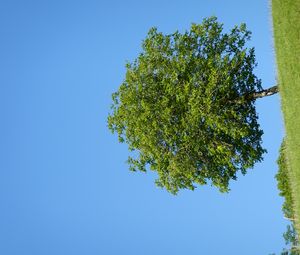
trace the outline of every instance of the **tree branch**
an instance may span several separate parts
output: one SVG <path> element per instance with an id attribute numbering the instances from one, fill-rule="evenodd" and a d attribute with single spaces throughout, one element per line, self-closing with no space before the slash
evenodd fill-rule
<path id="1" fill-rule="evenodd" d="M 253 99 L 256 100 L 256 99 L 264 97 L 273 95 L 279 92 L 278 86 L 276 85 L 267 89 L 256 92 L 254 92 L 254 93 L 247 96 L 249 99 Z"/>
<path id="2" fill-rule="evenodd" d="M 255 100 L 259 98 L 260 98 L 273 95 L 279 92 L 278 86 L 276 85 L 271 87 L 270 88 L 243 95 L 238 98 L 234 100 L 231 100 L 227 101 L 227 103 L 232 104 L 239 103 L 243 103 L 246 99 L 246 101 Z"/>

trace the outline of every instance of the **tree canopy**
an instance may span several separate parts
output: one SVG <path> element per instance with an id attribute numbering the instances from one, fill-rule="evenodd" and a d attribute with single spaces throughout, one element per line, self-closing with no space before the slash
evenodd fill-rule
<path id="1" fill-rule="evenodd" d="M 171 34 L 164 35 L 155 28 L 151 28 L 142 44 L 142 51 L 134 61 L 126 65 L 126 76 L 118 91 L 113 94 L 112 110 L 108 118 L 108 125 L 111 131 L 118 133 L 119 141 L 127 143 L 130 150 L 135 151 L 128 161 L 131 170 L 145 171 L 150 169 L 158 173 L 157 185 L 163 187 L 175 194 L 180 189 L 188 188 L 193 190 L 197 185 L 210 184 L 215 186 L 222 192 L 228 192 L 230 179 L 236 180 L 238 171 L 243 174 L 257 162 L 262 160 L 262 156 L 265 151 L 261 144 L 263 131 L 259 127 L 255 104 L 257 96 L 262 89 L 261 80 L 257 78 L 253 71 L 256 65 L 254 48 L 247 48 L 246 44 L 252 34 L 247 29 L 245 23 L 233 28 L 227 33 L 223 31 L 223 24 L 219 23 L 216 17 L 211 17 L 203 20 L 202 24 L 192 24 L 189 30 L 182 33 L 177 31 Z"/>
<path id="2" fill-rule="evenodd" d="M 288 167 L 286 155 L 286 143 L 284 138 L 281 145 L 277 162 L 279 168 L 278 172 L 275 176 L 277 180 L 277 186 L 280 192 L 279 195 L 284 198 L 284 202 L 282 208 L 285 218 L 291 221 L 291 224 L 287 226 L 287 230 L 283 235 L 286 245 L 288 245 L 291 247 L 288 249 L 284 249 L 281 253 L 281 255 L 300 255 L 300 250 L 298 234 L 295 227 L 295 217 L 294 206 L 291 187 L 291 183 L 290 179 L 288 175 Z"/>

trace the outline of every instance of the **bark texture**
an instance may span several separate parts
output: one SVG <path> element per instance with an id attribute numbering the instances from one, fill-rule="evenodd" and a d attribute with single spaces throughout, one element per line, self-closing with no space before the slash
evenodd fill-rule
<path id="1" fill-rule="evenodd" d="M 267 89 L 256 92 L 252 93 L 254 94 L 249 95 L 249 99 L 255 99 L 253 100 L 260 98 L 273 95 L 279 92 L 278 86 L 276 85 Z"/>
<path id="2" fill-rule="evenodd" d="M 273 95 L 279 92 L 278 86 L 276 85 L 271 87 L 270 88 L 259 91 L 254 92 L 250 94 L 251 93 L 241 96 L 241 97 L 234 100 L 227 101 L 227 103 L 235 103 L 233 104 L 239 103 L 243 103 L 245 99 L 246 100 L 256 100 L 256 99 L 264 97 Z"/>

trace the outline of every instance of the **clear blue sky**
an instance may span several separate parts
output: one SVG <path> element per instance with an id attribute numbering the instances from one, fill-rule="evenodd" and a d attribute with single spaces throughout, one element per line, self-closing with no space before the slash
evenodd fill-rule
<path id="1" fill-rule="evenodd" d="M 166 254 L 179 255 L 187 254 L 264 255 L 281 250 L 284 245 L 282 237 L 286 224 L 281 211 L 282 200 L 278 195 L 274 178 L 277 168 L 275 163 L 283 133 L 279 96 L 262 99 L 257 102 L 260 123 L 265 132 L 263 139 L 268 152 L 265 156 L 265 160 L 231 185 L 232 191 L 228 194 L 221 194 L 213 187 L 201 187 L 194 191 L 182 191 L 176 197 L 154 186 L 155 174 L 130 173 L 125 162 L 128 155 L 127 146 L 118 144 L 117 138 L 108 131 L 106 121 L 111 101 L 111 93 L 117 90 L 124 76 L 126 61 L 134 59 L 140 51 L 141 42 L 151 26 L 157 26 L 159 30 L 167 33 L 188 28 L 192 22 L 201 22 L 204 17 L 215 15 L 224 23 L 226 29 L 245 21 L 253 34 L 252 44 L 256 49 L 258 65 L 256 72 L 267 88 L 275 83 L 275 67 L 272 40 L 270 10 L 267 0 L 205 0 L 100 1 L 26 1 L 2 0 L 0 4 L 0 87 L 1 140 L 0 147 L 0 254 L 9 255 L 158 255 Z"/>

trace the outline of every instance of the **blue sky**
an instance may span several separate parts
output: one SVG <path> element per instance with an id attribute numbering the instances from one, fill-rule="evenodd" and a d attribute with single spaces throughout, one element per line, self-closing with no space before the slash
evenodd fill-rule
<path id="1" fill-rule="evenodd" d="M 260 124 L 265 132 L 263 139 L 268 152 L 264 160 L 246 175 L 231 184 L 232 191 L 228 194 L 221 194 L 213 187 L 201 187 L 194 191 L 182 191 L 176 197 L 154 186 L 155 174 L 130 173 L 125 162 L 129 154 L 126 145 L 117 143 L 117 138 L 108 131 L 106 123 L 112 94 L 122 82 L 125 72 L 125 63 L 134 59 L 141 50 L 141 42 L 151 26 L 157 26 L 159 30 L 168 33 L 189 28 L 192 22 L 201 22 L 204 17 L 216 15 L 227 29 L 244 21 L 253 33 L 251 45 L 255 46 L 258 64 L 256 72 L 263 82 L 264 88 L 274 85 L 276 76 L 269 4 L 267 0 L 240 1 L 236 0 L 136 1 L 4 1 L 0 2 L 0 71 L 1 96 L 0 105 L 1 122 L 0 165 L 0 254 L 7 255 L 99 255 L 104 255 L 217 254 L 240 255 L 267 254 L 281 250 L 284 245 L 282 237 L 286 224 L 281 211 L 282 200 L 278 195 L 274 178 L 277 168 L 275 163 L 283 133 L 279 95 L 257 101 Z"/>

